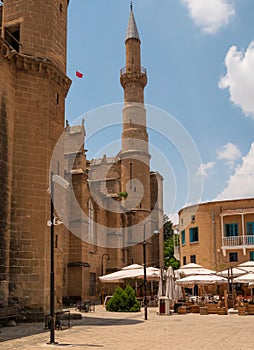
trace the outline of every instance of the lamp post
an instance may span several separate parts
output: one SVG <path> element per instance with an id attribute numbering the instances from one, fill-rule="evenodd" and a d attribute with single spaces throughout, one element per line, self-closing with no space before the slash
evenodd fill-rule
<path id="1" fill-rule="evenodd" d="M 70 183 L 58 175 L 54 175 L 51 171 L 50 178 L 50 184 L 51 200 L 50 221 L 48 221 L 47 225 L 50 226 L 50 282 L 50 340 L 49 344 L 56 344 L 55 339 L 55 312 L 54 314 L 55 306 L 55 297 L 54 286 L 55 282 L 54 271 L 54 226 L 63 223 L 60 221 L 57 222 L 54 216 L 54 184 L 56 183 L 62 187 L 67 189 Z"/>
<path id="2" fill-rule="evenodd" d="M 101 258 L 101 275 L 102 277 L 104 272 L 103 263 L 103 259 L 106 255 L 107 257 L 107 261 L 110 261 L 110 255 L 106 253 L 104 253 Z"/>
<path id="3" fill-rule="evenodd" d="M 146 320 L 148 319 L 147 314 L 147 284 L 146 267 L 146 225 L 149 223 L 153 223 L 155 226 L 155 222 L 152 220 L 150 220 L 146 222 L 145 223 L 143 226 L 143 256 L 144 274 L 144 319 Z M 159 230 L 155 230 L 154 232 L 155 234 L 159 234 Z"/>
<path id="4" fill-rule="evenodd" d="M 103 262 L 103 258 L 106 256 L 107 257 L 107 261 L 110 261 L 110 255 L 106 253 L 104 253 L 101 257 L 101 276 L 103 276 L 104 270 Z M 105 303 L 104 302 L 104 289 L 105 288 L 101 287 L 101 304 Z"/>

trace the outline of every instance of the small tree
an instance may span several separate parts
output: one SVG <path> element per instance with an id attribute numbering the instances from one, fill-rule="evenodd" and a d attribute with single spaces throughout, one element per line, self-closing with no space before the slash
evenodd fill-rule
<path id="1" fill-rule="evenodd" d="M 117 287 L 112 297 L 106 305 L 106 310 L 108 311 L 121 312 L 135 312 L 140 311 L 140 304 L 136 298 L 134 289 L 129 285 L 128 284 L 124 290 L 120 287 Z"/>
<path id="2" fill-rule="evenodd" d="M 164 266 L 167 267 L 171 266 L 175 269 L 179 268 L 180 264 L 180 263 L 174 256 L 174 235 L 173 224 L 170 220 L 168 216 L 165 214 L 163 215 L 164 239 Z"/>

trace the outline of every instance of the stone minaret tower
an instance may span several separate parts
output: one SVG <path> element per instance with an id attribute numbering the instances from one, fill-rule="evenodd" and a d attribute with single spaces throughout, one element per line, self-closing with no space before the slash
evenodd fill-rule
<path id="1" fill-rule="evenodd" d="M 71 82 L 66 75 L 66 48 L 68 0 L 49 0 L 45 1 L 23 0 L 5 0 L 0 7 L 0 123 L 0 166 L 1 170 L 0 183 L 0 195 L 1 199 L 0 212 L 1 253 L 0 266 L 0 304 L 6 304 L 13 299 L 28 310 L 30 317 L 34 316 L 38 318 L 39 312 L 43 316 L 49 305 L 50 228 L 46 225 L 50 215 L 49 172 L 49 166 L 53 149 L 64 128 L 64 113 L 65 99 Z M 63 235 L 59 231 L 64 229 L 56 227 L 55 258 L 56 274 L 59 278 L 56 282 L 56 305 L 61 302 L 63 273 L 61 260 Z M 59 175 L 63 176 L 63 165 L 60 160 L 55 170 Z"/>
<path id="2" fill-rule="evenodd" d="M 127 226 L 132 227 L 128 233 L 127 244 L 131 245 L 140 240 L 142 236 L 143 221 L 149 214 L 151 209 L 150 200 L 150 156 L 148 148 L 148 136 L 146 128 L 146 111 L 144 105 L 144 89 L 147 83 L 147 78 L 146 71 L 141 65 L 140 45 L 141 43 L 138 32 L 131 5 L 125 45 L 126 49 L 126 65 L 121 71 L 120 81 L 124 91 L 124 106 L 122 114 L 122 142 L 121 163 L 121 190 L 128 192 L 128 197 L 125 205 L 129 211 L 127 214 Z M 133 248 L 129 248 L 129 262 L 135 260 L 136 256 L 141 254 Z M 140 224 L 140 226 L 134 226 Z"/>

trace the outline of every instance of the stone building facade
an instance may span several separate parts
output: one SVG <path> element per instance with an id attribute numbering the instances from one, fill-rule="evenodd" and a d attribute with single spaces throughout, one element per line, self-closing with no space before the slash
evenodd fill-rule
<path id="1" fill-rule="evenodd" d="M 254 260 L 254 198 L 245 199 L 218 201 L 203 203 L 196 206 L 191 206 L 184 208 L 179 211 L 180 256 L 181 266 L 192 262 L 214 270 L 220 271 L 230 267 L 234 267 L 239 264 L 249 260 Z"/>
<path id="2" fill-rule="evenodd" d="M 121 72 L 121 81 L 125 94 L 123 117 L 122 150 L 114 159 L 86 160 L 84 125 L 74 126 L 64 125 L 65 113 L 65 101 L 71 82 L 66 75 L 66 44 L 68 0 L 50 0 L 39 2 L 28 0 L 5 0 L 0 9 L 0 187 L 0 304 L 5 305 L 11 302 L 19 303 L 30 318 L 43 316 L 49 309 L 50 285 L 50 227 L 46 225 L 50 217 L 49 175 L 50 171 L 70 181 L 75 197 L 88 220 L 84 220 L 67 202 L 68 225 L 55 225 L 55 283 L 56 309 L 61 308 L 63 297 L 78 296 L 84 299 L 99 299 L 99 276 L 107 271 L 112 271 L 133 262 L 142 264 L 142 237 L 159 225 L 162 214 L 162 178 L 158 173 L 150 172 L 150 160 L 143 94 L 147 79 L 146 72 L 140 65 L 140 42 L 134 17 L 131 9 L 126 42 L 126 67 Z M 162 235 L 148 237 L 147 252 L 147 264 L 161 265 L 163 261 L 163 239 Z M 60 154 L 56 162 L 51 162 L 53 150 L 63 134 L 66 140 L 64 153 Z M 142 199 L 137 202 L 135 198 L 140 183 L 144 191 Z M 106 230 L 106 240 L 113 238 L 112 242 L 103 243 L 98 240 L 103 236 L 100 230 Z M 106 164 L 108 170 L 103 179 L 97 177 L 101 170 Z M 110 209 L 114 203 L 121 208 L 120 213 Z M 71 148 L 77 140 L 81 143 L 78 151 Z M 125 200 L 119 194 L 127 191 L 129 196 Z"/>

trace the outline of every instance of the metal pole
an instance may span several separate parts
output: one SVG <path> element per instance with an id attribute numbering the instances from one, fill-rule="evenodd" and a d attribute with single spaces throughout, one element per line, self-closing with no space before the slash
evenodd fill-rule
<path id="1" fill-rule="evenodd" d="M 55 298 L 54 291 L 54 190 L 53 173 L 51 173 L 51 224 L 50 228 L 51 228 L 50 249 L 51 266 L 50 271 L 50 344 L 55 344 L 55 315 L 54 313 L 55 309 L 54 296 Z"/>
<path id="2" fill-rule="evenodd" d="M 144 233 L 143 248 L 144 272 L 144 315 L 146 321 L 147 319 L 147 286 L 146 269 L 146 249 L 145 232 L 145 225 L 144 227 Z"/>
<path id="3" fill-rule="evenodd" d="M 145 231 L 147 223 L 151 223 L 155 224 L 153 220 L 150 220 L 146 222 L 143 227 L 143 254 L 144 272 L 144 319 L 146 320 L 148 319 L 147 312 L 147 282 L 146 265 L 146 229 Z"/>

